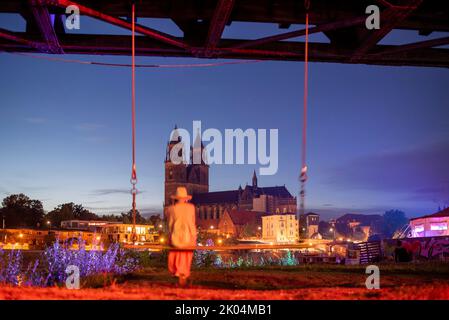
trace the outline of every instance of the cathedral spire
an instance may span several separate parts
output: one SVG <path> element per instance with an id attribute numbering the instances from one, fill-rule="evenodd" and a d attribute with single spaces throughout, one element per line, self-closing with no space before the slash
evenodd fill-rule
<path id="1" fill-rule="evenodd" d="M 257 187 L 257 176 L 255 171 L 254 169 L 252 180 L 252 185 L 253 187 Z"/>
<path id="2" fill-rule="evenodd" d="M 197 131 L 193 145 L 192 159 L 192 163 L 197 164 L 204 164 L 208 161 L 205 157 L 204 150 L 205 149 L 202 141 L 200 129 L 197 129 Z"/>
<path id="3" fill-rule="evenodd" d="M 201 148 L 199 147 L 203 148 L 203 144 L 200 131 L 201 130 L 197 129 L 196 135 L 193 146 L 195 148 Z"/>

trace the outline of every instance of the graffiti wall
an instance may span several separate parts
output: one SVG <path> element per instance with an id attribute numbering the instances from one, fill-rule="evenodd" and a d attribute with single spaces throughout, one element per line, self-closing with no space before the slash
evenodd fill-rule
<path id="1" fill-rule="evenodd" d="M 449 256 L 449 237 L 427 237 L 425 238 L 411 238 L 401 239 L 402 245 L 408 252 L 412 254 L 414 258 L 423 258 L 430 259 L 438 257 L 443 254 Z M 390 239 L 392 240 L 387 240 L 385 248 L 385 253 L 394 251 L 394 248 L 398 247 L 397 240 Z"/>

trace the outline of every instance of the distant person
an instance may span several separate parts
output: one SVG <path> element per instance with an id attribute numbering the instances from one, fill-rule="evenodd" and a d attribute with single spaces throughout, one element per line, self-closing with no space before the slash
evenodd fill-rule
<path id="1" fill-rule="evenodd" d="M 411 254 L 407 248 L 406 249 L 407 246 L 403 244 L 401 240 L 397 240 L 397 245 L 394 251 L 395 261 L 396 262 L 410 262 L 411 260 Z"/>
<path id="2" fill-rule="evenodd" d="M 176 191 L 176 195 L 170 197 L 177 202 L 168 208 L 167 213 L 167 221 L 169 237 L 169 244 L 175 248 L 196 247 L 197 233 L 195 222 L 195 209 L 194 205 L 188 202 L 191 198 L 185 187 L 178 187 Z M 187 250 L 170 250 L 168 258 L 168 266 L 169 272 L 178 277 L 180 286 L 185 286 L 189 277 L 193 255 L 193 251 Z"/>

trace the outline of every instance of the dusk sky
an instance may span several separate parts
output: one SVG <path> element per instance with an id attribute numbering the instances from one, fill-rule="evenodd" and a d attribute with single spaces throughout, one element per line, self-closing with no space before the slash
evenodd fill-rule
<path id="1" fill-rule="evenodd" d="M 449 205 L 449 70 L 439 68 L 391 67 L 320 63 L 310 63 L 308 152 L 309 178 L 307 186 L 307 209 L 323 214 L 324 219 L 350 212 L 381 213 L 388 209 L 401 209 L 410 217 L 436 212 L 439 206 Z M 119 213 L 131 208 L 131 200 L 129 179 L 131 167 L 131 69 L 56 62 L 8 53 L 0 53 L 0 199 L 12 193 L 24 193 L 43 202 L 47 211 L 64 202 L 79 203 L 96 213 Z M 227 128 L 279 129 L 279 169 L 276 175 L 259 177 L 260 186 L 286 185 L 292 194 L 297 195 L 299 188 L 300 151 L 303 89 L 303 63 L 299 62 L 268 62 L 200 68 L 137 69 L 137 164 L 139 184 L 138 208 L 145 213 L 162 211 L 165 147 L 174 124 L 192 131 L 192 120 L 202 120 L 203 129 L 216 128 L 223 132 Z M 210 191 L 233 189 L 250 182 L 255 165 L 212 165 L 210 169 Z M 280 32 L 274 25 L 234 23 L 225 30 L 225 37 L 234 38 L 248 37 L 253 38 Z M 82 16 L 80 33 L 110 32 L 116 33 L 118 29 Z M 137 57 L 137 63 L 158 64 L 205 63 L 213 60 Z M 24 30 L 24 22 L 17 17 L 3 14 L 0 18 L 0 27 L 16 31 Z M 68 59 L 130 63 L 131 57 L 77 56 L 63 56 Z M 140 23 L 177 35 L 181 34 L 174 24 L 152 19 Z M 383 43 L 409 42 L 418 39 L 413 33 L 403 32 L 390 35 Z M 312 37 L 311 41 L 327 41 L 319 37 Z M 435 34 L 421 39 L 429 39 L 440 35 Z"/>

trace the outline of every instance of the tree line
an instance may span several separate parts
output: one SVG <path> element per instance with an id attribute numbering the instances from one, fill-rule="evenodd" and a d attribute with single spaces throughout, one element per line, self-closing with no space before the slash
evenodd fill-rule
<path id="1" fill-rule="evenodd" d="M 111 221 L 115 221 L 119 223 L 132 223 L 133 219 L 132 210 L 124 212 L 119 215 L 98 215 L 92 212 L 80 205 L 72 202 L 59 205 L 50 212 L 45 213 L 42 202 L 38 200 L 31 199 L 22 193 L 10 195 L 3 199 L 0 211 L 0 227 L 3 227 L 3 221 L 6 228 L 49 228 L 54 227 L 59 228 L 63 220 L 88 220 Z M 143 217 L 137 209 L 136 214 L 136 224 L 147 224 L 158 225 L 161 221 L 160 215 L 153 215 L 148 218 Z"/>

